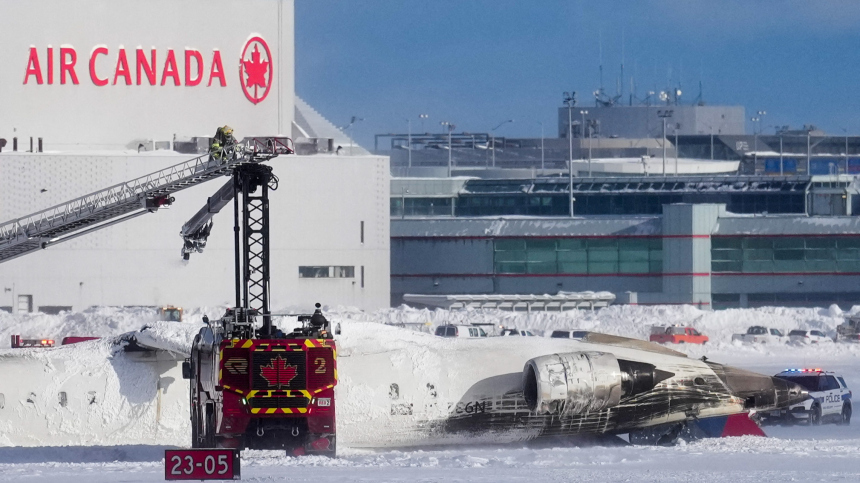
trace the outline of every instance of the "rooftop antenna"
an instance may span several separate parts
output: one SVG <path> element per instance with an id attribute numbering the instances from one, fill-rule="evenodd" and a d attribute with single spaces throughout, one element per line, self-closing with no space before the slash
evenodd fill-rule
<path id="1" fill-rule="evenodd" d="M 603 74 L 602 55 L 602 30 L 599 30 L 599 90 L 599 97 L 602 97 L 604 92 Z"/>
<path id="2" fill-rule="evenodd" d="M 694 100 L 693 105 L 704 106 L 705 104 L 703 98 L 702 86 L 702 82 L 700 79 L 699 84 L 699 89 L 698 96 Z"/>
<path id="3" fill-rule="evenodd" d="M 620 87 L 618 95 L 623 98 L 624 71 L 624 29 L 622 26 L 621 37 L 621 60 L 620 71 L 621 69 L 620 76 Z"/>

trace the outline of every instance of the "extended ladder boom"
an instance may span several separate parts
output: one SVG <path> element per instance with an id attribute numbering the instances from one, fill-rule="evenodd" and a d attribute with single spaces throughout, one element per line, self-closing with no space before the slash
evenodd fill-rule
<path id="1" fill-rule="evenodd" d="M 161 206 L 171 204 L 173 193 L 221 176 L 230 175 L 237 166 L 264 162 L 279 155 L 293 152 L 289 138 L 279 137 L 253 137 L 244 139 L 239 145 L 235 155 L 225 159 L 214 159 L 206 154 L 136 179 L 121 183 L 26 216 L 0 224 L 0 263 L 112 225 L 149 212 L 155 212 Z"/>

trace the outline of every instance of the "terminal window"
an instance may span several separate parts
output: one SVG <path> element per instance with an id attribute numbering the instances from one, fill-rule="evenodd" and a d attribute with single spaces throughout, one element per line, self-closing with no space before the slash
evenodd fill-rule
<path id="1" fill-rule="evenodd" d="M 746 236 L 716 236 L 712 239 L 712 272 L 719 273 L 813 273 L 817 272 L 856 273 L 860 272 L 860 237 L 852 236 L 803 237 L 799 236 L 764 237 Z"/>
<path id="2" fill-rule="evenodd" d="M 355 266 L 299 266 L 299 278 L 355 278 Z"/>
<path id="3" fill-rule="evenodd" d="M 581 237 L 583 238 L 531 239 L 525 238 L 495 239 L 494 244 L 494 259 L 495 273 L 504 274 L 637 274 L 662 272 L 662 242 L 661 238 L 645 237 L 613 238 Z"/>

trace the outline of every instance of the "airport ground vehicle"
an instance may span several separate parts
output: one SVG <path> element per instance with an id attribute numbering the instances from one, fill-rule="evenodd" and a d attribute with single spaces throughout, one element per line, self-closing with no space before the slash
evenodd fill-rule
<path id="1" fill-rule="evenodd" d="M 159 308 L 159 320 L 163 321 L 180 322 L 183 320 L 183 311 L 182 307 L 177 307 L 170 305 L 162 307 Z"/>
<path id="2" fill-rule="evenodd" d="M 51 339 L 22 339 L 20 335 L 11 335 L 11 348 L 32 348 L 34 347 L 43 348 L 55 347 L 55 340 Z M 86 341 L 99 339 L 99 337 L 83 336 L 67 336 L 62 339 L 61 345 L 68 345 Z"/>
<path id="3" fill-rule="evenodd" d="M 816 330 L 791 330 L 789 334 L 790 343 L 797 344 L 816 344 L 834 342 L 831 338 L 827 337 L 822 331 Z"/>
<path id="4" fill-rule="evenodd" d="M 19 335 L 11 335 L 11 348 L 24 348 L 43 347 L 41 348 L 49 347 L 53 347 L 56 342 L 52 339 L 24 339 Z"/>
<path id="5" fill-rule="evenodd" d="M 270 261 L 269 250 L 269 191 L 277 188 L 278 181 L 270 166 L 248 162 L 235 167 L 230 180 L 182 228 L 183 245 L 182 256 L 187 261 L 193 252 L 202 252 L 212 228 L 212 217 L 233 200 L 236 266 L 236 303 L 219 320 L 211 321 L 204 316 L 205 326 L 194 339 L 190 358 L 183 363 L 183 377 L 190 380 L 190 398 L 193 448 L 284 449 L 290 454 L 310 453 L 334 456 L 336 451 L 334 388 L 337 381 L 336 348 L 328 320 L 322 315 L 319 303 L 313 315 L 298 315 L 299 326 L 288 332 L 275 328 L 269 308 Z M 268 159 L 292 150 L 268 152 Z"/>
<path id="6" fill-rule="evenodd" d="M 849 342 L 860 343 L 860 315 L 850 315 L 845 317 L 845 321 L 837 327 L 837 334 L 836 341 L 841 342 Z"/>
<path id="7" fill-rule="evenodd" d="M 678 344 L 682 343 L 703 344 L 707 343 L 708 339 L 706 335 L 701 334 L 695 329 L 690 327 L 674 326 L 662 327 L 664 326 L 653 326 L 649 339 L 651 342 L 662 343 L 671 343 Z"/>
<path id="8" fill-rule="evenodd" d="M 788 369 L 774 376 L 803 386 L 809 393 L 809 398 L 804 401 L 779 410 L 766 412 L 762 416 L 765 421 L 790 423 L 804 421 L 812 425 L 817 425 L 827 421 L 834 421 L 841 424 L 850 424 L 853 409 L 852 402 L 852 392 L 847 386 L 843 377 L 833 372 L 825 371 L 819 368 L 813 369 Z"/>
<path id="9" fill-rule="evenodd" d="M 477 338 L 488 337 L 488 335 L 483 328 L 463 325 L 441 325 L 436 328 L 435 333 L 436 336 L 445 337 Z"/>
<path id="10" fill-rule="evenodd" d="M 732 341 L 738 341 L 751 344 L 756 343 L 780 344 L 788 342 L 788 338 L 778 329 L 759 326 L 752 326 L 743 334 L 734 334 L 732 337 Z"/>

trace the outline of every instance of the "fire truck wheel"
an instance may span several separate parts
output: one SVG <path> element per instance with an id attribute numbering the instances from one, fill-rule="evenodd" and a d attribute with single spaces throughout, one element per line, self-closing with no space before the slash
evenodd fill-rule
<path id="1" fill-rule="evenodd" d="M 215 411 L 214 404 L 208 403 L 205 407 L 205 421 L 203 439 L 203 447 L 208 448 L 215 448 L 215 435 L 216 431 L 215 424 Z"/>
<path id="2" fill-rule="evenodd" d="M 200 410 L 193 407 L 192 405 L 191 414 L 191 448 L 203 448 L 201 434 L 205 434 L 203 426 L 203 418 L 200 417 Z"/>
<path id="3" fill-rule="evenodd" d="M 192 433 L 192 448 L 201 448 L 200 439 L 200 429 L 202 423 L 199 410 L 194 409 L 194 407 L 192 404 L 192 415 L 191 419 Z"/>

